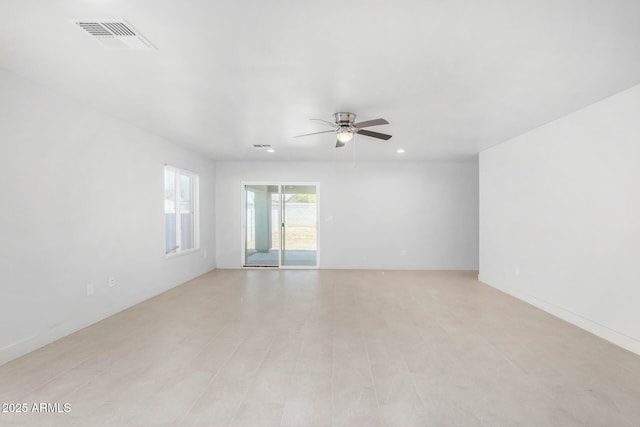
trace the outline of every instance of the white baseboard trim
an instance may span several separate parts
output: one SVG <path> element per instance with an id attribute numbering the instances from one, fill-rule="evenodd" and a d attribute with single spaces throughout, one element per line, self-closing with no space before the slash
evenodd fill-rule
<path id="1" fill-rule="evenodd" d="M 215 268 L 177 284 L 173 284 L 166 288 L 157 290 L 150 292 L 140 292 L 132 301 L 127 304 L 119 305 L 111 305 L 100 310 L 91 312 L 82 318 L 75 318 L 71 321 L 67 321 L 55 327 L 32 336 L 23 339 L 0 348 L 0 366 L 51 343 L 109 317 L 172 289 L 211 271 Z"/>
<path id="2" fill-rule="evenodd" d="M 53 328 L 10 344 L 0 349 L 0 366 L 62 338 L 107 318 L 129 307 L 125 307 L 119 310 L 106 310 L 100 313 L 93 312 L 88 318 L 78 319 L 77 318 L 72 321 L 63 323 Z"/>
<path id="3" fill-rule="evenodd" d="M 479 273 L 478 278 L 479 281 L 489 286 L 514 297 L 572 324 L 614 344 L 636 354 L 640 355 L 640 340 L 634 338 L 580 315 L 521 291 L 516 290 L 507 286 L 493 284 Z"/>

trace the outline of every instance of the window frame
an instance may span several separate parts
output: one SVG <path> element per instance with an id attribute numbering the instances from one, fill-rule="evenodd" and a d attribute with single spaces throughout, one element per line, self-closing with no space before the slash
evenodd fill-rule
<path id="1" fill-rule="evenodd" d="M 179 220 L 180 204 L 181 201 L 179 187 L 180 176 L 188 176 L 191 180 L 191 195 L 192 197 L 191 208 L 193 212 L 193 247 L 188 249 L 183 249 L 179 247 L 170 252 L 167 252 L 166 241 L 167 243 L 167 229 L 166 194 L 163 198 L 164 247 L 165 258 L 169 259 L 200 251 L 199 195 L 199 176 L 196 172 L 174 166 L 168 164 L 164 164 L 163 173 L 163 190 L 166 189 L 166 172 L 170 171 L 174 173 L 175 181 L 175 226 L 176 244 L 181 241 L 181 221 Z"/>

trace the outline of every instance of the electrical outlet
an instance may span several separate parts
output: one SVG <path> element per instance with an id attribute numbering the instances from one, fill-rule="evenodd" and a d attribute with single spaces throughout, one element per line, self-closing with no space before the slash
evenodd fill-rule
<path id="1" fill-rule="evenodd" d="M 109 288 L 115 287 L 116 283 L 115 278 L 114 276 L 110 276 L 108 279 L 108 284 Z"/>
<path id="2" fill-rule="evenodd" d="M 407 254 L 407 250 L 405 249 L 404 248 L 401 252 L 401 256 L 406 256 Z"/>
<path id="3" fill-rule="evenodd" d="M 203 254 L 203 258 L 207 258 L 207 251 L 205 251 L 207 250 L 203 251 L 202 256 Z"/>
<path id="4" fill-rule="evenodd" d="M 94 285 L 92 284 L 87 284 L 87 296 L 90 296 L 94 294 Z"/>

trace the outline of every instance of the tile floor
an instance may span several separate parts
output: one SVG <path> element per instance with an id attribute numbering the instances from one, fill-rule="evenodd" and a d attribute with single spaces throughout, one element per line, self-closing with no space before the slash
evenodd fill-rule
<path id="1" fill-rule="evenodd" d="M 71 413 L 0 414 L 0 425 L 69 426 L 571 426 L 640 426 L 640 358 L 478 282 L 472 272 L 295 270 L 291 271 L 217 270 L 0 367 L 0 402 L 54 402 L 71 404 Z"/>

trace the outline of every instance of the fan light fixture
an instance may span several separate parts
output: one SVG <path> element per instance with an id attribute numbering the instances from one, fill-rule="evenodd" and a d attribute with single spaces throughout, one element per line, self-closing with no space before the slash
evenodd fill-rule
<path id="1" fill-rule="evenodd" d="M 294 137 L 301 137 L 326 133 L 335 133 L 337 138 L 336 148 L 344 147 L 346 143 L 352 140 L 355 134 L 359 134 L 365 136 L 385 140 L 389 140 L 392 135 L 371 131 L 365 128 L 373 126 L 384 125 L 389 124 L 387 120 L 381 118 L 359 122 L 355 122 L 356 115 L 349 112 L 338 112 L 334 114 L 335 123 L 330 122 L 322 119 L 310 119 L 323 122 L 331 126 L 334 129 L 321 131 L 300 135 Z"/>
<path id="2" fill-rule="evenodd" d="M 347 127 L 343 127 L 338 131 L 337 136 L 337 140 L 343 143 L 349 142 L 353 137 L 353 132 Z"/>

